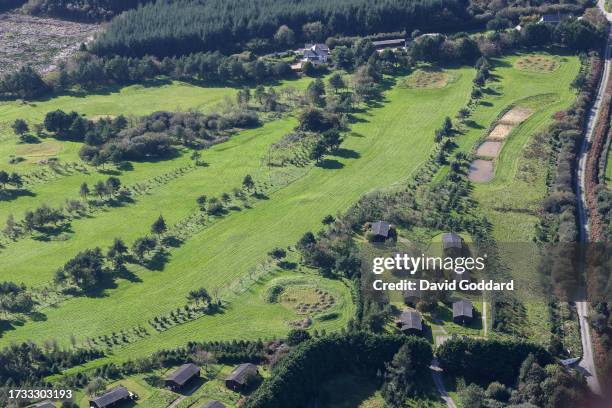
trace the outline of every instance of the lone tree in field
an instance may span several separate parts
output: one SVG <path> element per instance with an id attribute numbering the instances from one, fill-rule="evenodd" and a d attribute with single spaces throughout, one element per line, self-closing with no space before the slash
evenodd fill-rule
<path id="1" fill-rule="evenodd" d="M 310 160 L 315 160 L 319 164 L 321 160 L 327 151 L 327 149 L 324 141 L 320 140 L 312 149 L 310 153 Z"/>
<path id="2" fill-rule="evenodd" d="M 123 264 L 125 260 L 125 255 L 129 249 L 122 240 L 118 238 L 115 238 L 114 242 L 107 252 L 107 257 L 113 262 L 113 266 L 115 270 L 119 269 Z"/>
<path id="3" fill-rule="evenodd" d="M 101 200 L 107 192 L 107 189 L 105 183 L 102 181 L 98 181 L 94 187 L 94 190 L 97 195 L 98 195 Z"/>
<path id="4" fill-rule="evenodd" d="M 329 79 L 329 83 L 330 87 L 334 90 L 335 93 L 338 93 L 338 90 L 346 88 L 346 85 L 342 77 L 339 73 L 335 72 Z"/>
<path id="5" fill-rule="evenodd" d="M 6 184 L 8 184 L 10 179 L 9 173 L 8 173 L 5 171 L 0 171 L 0 185 L 2 186 L 2 190 L 6 188 Z"/>
<path id="6" fill-rule="evenodd" d="M 9 214 L 9 215 L 6 221 L 6 225 L 3 231 L 4 234 L 9 237 L 9 238 L 14 240 L 17 236 L 19 232 L 19 230 L 15 221 L 14 218 L 13 214 Z"/>
<path id="7" fill-rule="evenodd" d="M 197 305 L 201 302 L 205 302 L 209 303 L 211 302 L 211 298 L 207 290 L 203 287 L 200 288 L 195 290 L 190 291 L 187 297 L 188 301 L 193 302 Z"/>
<path id="8" fill-rule="evenodd" d="M 274 260 L 279 260 L 286 257 L 286 251 L 282 248 L 277 247 L 268 252 L 269 257 L 270 255 Z"/>
<path id="9" fill-rule="evenodd" d="M 144 262 L 144 256 L 155 248 L 157 243 L 155 239 L 151 237 L 143 237 L 136 240 L 132 246 L 132 253 L 137 257 L 140 262 Z"/>
<path id="10" fill-rule="evenodd" d="M 29 131 L 29 128 L 25 120 L 21 119 L 16 119 L 12 126 L 11 126 L 16 135 L 22 135 Z"/>
<path id="11" fill-rule="evenodd" d="M 88 187 L 87 183 L 82 183 L 82 185 L 80 187 L 79 196 L 85 201 L 90 193 L 89 187 Z"/>
<path id="12" fill-rule="evenodd" d="M 160 215 L 158 219 L 152 224 L 151 228 L 151 232 L 157 235 L 161 235 L 167 231 L 167 226 L 165 221 L 162 215 Z"/>
<path id="13" fill-rule="evenodd" d="M 109 177 L 106 181 L 105 186 L 106 184 L 106 189 L 108 194 L 111 195 L 117 192 L 121 185 L 120 179 L 116 177 Z"/>
<path id="14" fill-rule="evenodd" d="M 247 191 L 251 191 L 253 189 L 254 185 L 254 181 L 252 177 L 252 176 L 247 174 L 244 178 L 242 184 L 245 189 L 247 189 Z"/>

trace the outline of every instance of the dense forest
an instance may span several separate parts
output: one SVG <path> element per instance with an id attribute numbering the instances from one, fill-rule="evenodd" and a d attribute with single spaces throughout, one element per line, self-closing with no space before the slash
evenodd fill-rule
<path id="1" fill-rule="evenodd" d="M 335 1 L 315 0 L 307 2 L 292 0 L 258 0 L 250 2 L 235 0 L 182 0 L 170 2 L 161 0 L 123 14 L 112 21 L 107 30 L 92 46 L 93 51 L 101 55 L 116 54 L 134 56 L 152 55 L 167 56 L 186 54 L 204 50 L 234 51 L 238 46 L 248 42 L 261 43 L 259 47 L 264 49 L 272 47 L 271 41 L 280 26 L 285 25 L 294 32 L 294 40 L 323 41 L 331 34 L 358 35 L 381 32 L 419 29 L 429 31 L 449 30 L 468 26 L 472 18 L 467 9 L 469 4 L 467 0 L 385 0 L 374 3 L 366 0 L 339 0 Z"/>
<path id="2" fill-rule="evenodd" d="M 95 21 L 102 20 L 107 20 L 124 11 L 134 8 L 152 0 L 29 0 L 24 7 L 25 11 L 31 14 L 38 15 L 46 15 L 70 19 Z M 13 0 L 8 3 L 14 3 L 13 7 L 23 4 L 25 1 Z"/>

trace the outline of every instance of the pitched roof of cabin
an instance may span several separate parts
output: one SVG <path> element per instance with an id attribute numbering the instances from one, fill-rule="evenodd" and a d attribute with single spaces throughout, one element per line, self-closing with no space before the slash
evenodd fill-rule
<path id="1" fill-rule="evenodd" d="M 445 233 L 442 237 L 442 241 L 444 249 L 451 248 L 462 248 L 463 244 L 463 238 L 460 236 L 454 233 Z"/>
<path id="2" fill-rule="evenodd" d="M 378 221 L 374 223 L 373 223 L 371 228 L 373 233 L 378 236 L 380 236 L 387 237 L 390 229 L 390 224 L 384 221 Z"/>
<path id="3" fill-rule="evenodd" d="M 411 329 L 422 330 L 422 318 L 419 312 L 415 311 L 404 311 L 400 316 L 399 322 L 401 325 L 401 330 Z"/>
<path id="4" fill-rule="evenodd" d="M 465 316 L 466 317 L 473 317 L 473 306 L 471 302 L 466 300 L 459 300 L 461 301 L 454 302 L 453 305 L 453 317 Z"/>
<path id="5" fill-rule="evenodd" d="M 199 367 L 192 363 L 188 363 L 183 365 L 178 368 L 170 375 L 164 380 L 168 381 L 172 381 L 179 385 L 184 385 L 188 381 L 195 375 L 199 373 L 200 371 Z"/>
<path id="6" fill-rule="evenodd" d="M 257 374 L 258 372 L 257 366 L 251 363 L 244 363 L 235 368 L 233 372 L 225 379 L 236 382 L 242 385 L 246 384 L 248 376 Z"/>
<path id="7" fill-rule="evenodd" d="M 130 393 L 124 386 L 119 386 L 112 389 L 106 393 L 102 395 L 91 400 L 91 402 L 95 403 L 98 407 L 105 407 L 130 397 Z"/>

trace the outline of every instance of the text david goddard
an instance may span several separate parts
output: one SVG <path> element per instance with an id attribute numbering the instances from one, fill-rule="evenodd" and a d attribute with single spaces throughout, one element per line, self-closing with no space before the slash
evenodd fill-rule
<path id="1" fill-rule="evenodd" d="M 395 282 L 386 282 L 382 280 L 377 280 L 373 281 L 373 289 L 377 291 L 413 291 L 417 290 L 424 291 L 454 291 L 458 290 L 471 291 L 514 291 L 514 279 L 507 282 L 496 282 L 492 280 L 483 280 L 476 282 L 471 282 L 467 280 L 456 280 L 450 281 L 446 280 L 441 282 L 433 282 L 423 279 L 418 281 L 402 280 Z"/>

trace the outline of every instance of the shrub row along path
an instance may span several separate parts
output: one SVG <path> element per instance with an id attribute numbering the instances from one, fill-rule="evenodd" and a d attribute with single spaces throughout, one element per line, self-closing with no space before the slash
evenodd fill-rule
<path id="1" fill-rule="evenodd" d="M 600 84 L 594 104 L 590 112 L 586 128 L 586 135 L 580 148 L 576 181 L 576 192 L 578 197 L 579 233 L 580 242 L 585 243 L 589 242 L 589 234 L 590 232 L 586 199 L 586 188 L 585 184 L 586 178 L 586 164 L 592 138 L 595 130 L 595 126 L 600 110 L 610 73 L 610 49 L 612 46 L 612 27 L 611 25 L 606 45 L 604 58 L 605 63 Z M 578 365 L 585 374 L 587 378 L 587 383 L 593 392 L 600 394 L 601 390 L 594 361 L 593 343 L 592 343 L 590 326 L 588 322 L 588 305 L 585 295 L 585 300 L 576 302 L 577 311 L 579 318 L 583 355 Z M 612 13 L 605 12 L 603 1 L 599 0 L 599 6 L 609 21 L 612 21 Z"/>

